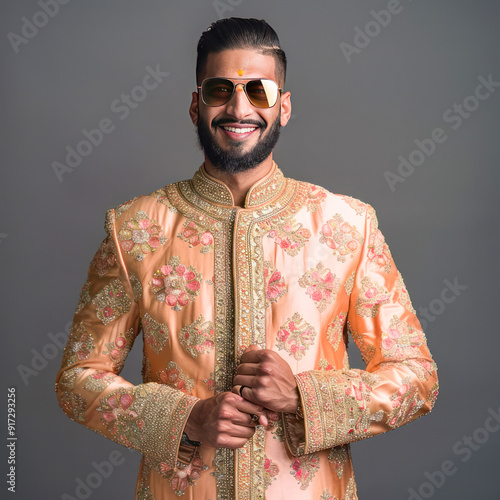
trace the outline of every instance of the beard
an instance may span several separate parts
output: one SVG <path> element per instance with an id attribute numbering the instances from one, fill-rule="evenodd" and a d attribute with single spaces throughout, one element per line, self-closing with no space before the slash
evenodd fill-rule
<path id="1" fill-rule="evenodd" d="M 198 116 L 197 132 L 199 145 L 213 166 L 218 170 L 226 173 L 233 174 L 239 173 L 254 168 L 265 160 L 272 152 L 279 138 L 281 125 L 280 124 L 280 113 L 275 121 L 271 125 L 268 132 L 250 151 L 244 152 L 242 150 L 245 146 L 244 142 L 235 142 L 234 145 L 230 145 L 227 150 L 222 149 L 215 141 L 214 136 L 219 126 L 225 123 L 234 123 L 234 120 L 224 119 L 213 119 L 211 128 L 205 120 Z M 249 120 L 242 120 L 237 123 L 243 124 L 254 125 L 261 128 L 259 132 L 261 136 L 268 127 L 266 123 Z"/>

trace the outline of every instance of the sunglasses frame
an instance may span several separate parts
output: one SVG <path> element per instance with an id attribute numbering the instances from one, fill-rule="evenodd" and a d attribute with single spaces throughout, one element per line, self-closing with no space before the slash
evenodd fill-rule
<path id="1" fill-rule="evenodd" d="M 274 107 L 278 101 L 278 97 L 283 93 L 283 88 L 280 88 L 277 83 L 273 80 L 266 78 L 257 78 L 251 79 L 245 82 L 234 83 L 236 81 L 241 79 L 234 79 L 223 77 L 210 77 L 204 79 L 201 84 L 197 86 L 198 92 L 203 102 L 206 106 L 213 107 L 218 107 L 226 105 L 233 97 L 236 91 L 237 86 L 241 85 L 242 86 L 246 96 L 251 105 L 259 109 L 270 109 Z M 272 82 L 277 86 L 278 94 L 275 103 L 271 106 L 263 107 L 255 105 L 251 100 L 247 92 L 246 87 L 248 83 L 254 82 L 255 81 L 268 81 Z M 221 104 L 217 105 L 211 105 L 206 102 L 203 95 L 202 88 L 205 83 L 210 80 L 214 80 L 216 79 L 230 81 L 233 85 L 233 90 L 227 101 Z M 242 78 L 241 80 L 247 80 Z"/>

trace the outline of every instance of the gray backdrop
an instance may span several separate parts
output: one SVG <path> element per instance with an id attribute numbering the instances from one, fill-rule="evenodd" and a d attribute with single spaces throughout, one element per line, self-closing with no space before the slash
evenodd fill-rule
<path id="1" fill-rule="evenodd" d="M 8 388 L 16 387 L 16 494 L 21 499 L 132 498 L 140 457 L 69 420 L 59 409 L 52 384 L 63 354 L 60 346 L 68 330 L 90 260 L 104 236 L 104 211 L 134 196 L 150 192 L 170 182 L 190 177 L 202 160 L 187 111 L 194 80 L 195 48 L 201 31 L 220 16 L 263 17 L 277 30 L 290 62 L 286 88 L 292 92 L 293 118 L 284 130 L 274 158 L 287 175 L 362 199 L 376 207 L 383 231 L 427 332 L 430 349 L 439 367 L 441 393 L 433 413 L 403 428 L 352 446 L 360 499 L 497 499 L 499 487 L 500 399 L 495 381 L 500 343 L 493 319 L 498 307 L 498 237 L 497 208 L 500 109 L 499 2 L 494 0 L 351 0 L 294 2 L 237 0 L 204 1 L 60 0 L 5 0 L 1 5 L 2 109 L 0 256 L 3 265 L 2 284 L 2 375 L 5 436 Z M 138 339 L 123 374 L 134 383 L 139 383 L 142 346 Z M 138 89 L 149 68 L 156 69 L 163 73 L 155 90 Z M 91 131 L 101 125 L 108 131 L 85 145 L 83 130 Z M 2 472 L 7 473 L 8 441 L 3 442 Z M 68 160 L 68 148 L 79 149 L 84 158 Z M 355 367 L 362 366 L 353 344 L 349 350 Z M 132 93 L 136 99 L 125 105 L 120 95 Z"/>

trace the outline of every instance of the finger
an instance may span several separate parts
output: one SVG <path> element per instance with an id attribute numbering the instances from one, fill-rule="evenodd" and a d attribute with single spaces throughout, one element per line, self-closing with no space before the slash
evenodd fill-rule
<path id="1" fill-rule="evenodd" d="M 259 405 L 253 403 L 245 398 L 241 397 L 240 401 L 237 401 L 233 406 L 240 412 L 246 414 L 263 414 L 263 407 Z M 243 389 L 243 393 L 245 393 L 249 390 L 247 386 Z"/>
<path id="2" fill-rule="evenodd" d="M 234 387 L 235 386 L 243 386 L 243 388 L 239 394 L 240 395 L 245 398 L 248 399 L 244 394 L 245 390 L 244 387 L 252 388 L 255 386 L 256 382 L 256 377 L 253 375 L 236 375 L 233 380 Z"/>
<path id="3" fill-rule="evenodd" d="M 241 363 L 237 368 L 237 374 L 255 375 L 256 374 L 259 367 L 259 363 L 252 363 L 244 362 L 246 363 Z"/>
<path id="4" fill-rule="evenodd" d="M 262 348 L 257 344 L 252 344 L 244 351 L 247 352 L 248 352 L 256 350 L 261 350 Z"/>
<path id="5" fill-rule="evenodd" d="M 242 397 L 241 392 L 243 385 L 234 385 L 232 389 L 232 392 L 236 394 L 241 397 Z"/>
<path id="6" fill-rule="evenodd" d="M 259 424 L 265 426 L 266 428 L 269 424 L 269 422 L 265 414 L 261 414 L 259 417 Z"/>

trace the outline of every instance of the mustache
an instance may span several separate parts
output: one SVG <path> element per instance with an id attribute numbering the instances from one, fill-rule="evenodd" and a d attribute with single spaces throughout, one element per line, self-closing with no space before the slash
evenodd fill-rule
<path id="1" fill-rule="evenodd" d="M 215 130 L 219 126 L 227 124 L 251 125 L 253 125 L 263 129 L 265 129 L 268 125 L 263 121 L 253 120 L 247 119 L 249 120 L 236 120 L 228 118 L 214 118 L 211 123 L 212 127 Z"/>

